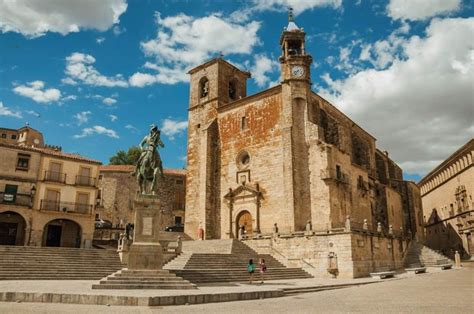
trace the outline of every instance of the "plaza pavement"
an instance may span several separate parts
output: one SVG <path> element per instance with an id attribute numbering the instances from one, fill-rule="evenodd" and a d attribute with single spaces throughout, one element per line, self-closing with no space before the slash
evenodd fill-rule
<path id="1" fill-rule="evenodd" d="M 276 290 L 291 287 L 306 287 L 349 283 L 360 284 L 372 282 L 379 282 L 378 284 L 360 285 L 340 290 L 332 290 L 272 299 L 192 305 L 163 307 L 84 305 L 44 303 L 24 303 L 0 302 L 0 313 L 142 313 L 150 313 L 156 310 L 183 313 L 189 312 L 198 313 L 257 313 L 264 312 L 285 313 L 350 312 L 362 312 L 379 313 L 384 312 L 431 313 L 436 312 L 467 313 L 466 309 L 473 309 L 474 291 L 473 287 L 474 269 L 451 270 L 417 275 L 409 274 L 398 275 L 396 279 L 387 280 L 371 279 L 336 280 L 326 279 L 316 279 L 272 281 L 263 285 L 238 284 L 231 286 L 200 287 L 199 290 L 189 291 L 156 290 L 132 291 L 123 291 L 112 290 L 108 291 L 108 295 L 152 296 L 182 293 L 194 294 L 205 293 L 213 294 L 231 292 Z M 106 292 L 89 289 L 90 281 L 75 282 L 71 281 L 8 281 L 2 282 L 1 291 L 11 291 L 14 287 L 16 291 L 43 292 L 49 290 L 59 292 L 75 292 L 79 293 L 88 290 L 92 293 L 102 293 Z"/>

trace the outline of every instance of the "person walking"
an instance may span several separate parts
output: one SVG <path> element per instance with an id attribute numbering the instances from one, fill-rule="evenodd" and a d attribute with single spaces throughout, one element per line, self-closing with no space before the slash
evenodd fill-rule
<path id="1" fill-rule="evenodd" d="M 255 270 L 255 264 L 254 264 L 252 259 L 250 259 L 247 266 L 247 270 L 249 274 L 249 283 L 252 284 L 253 275 Z"/>
<path id="2" fill-rule="evenodd" d="M 261 284 L 265 283 L 264 282 L 264 274 L 267 270 L 266 263 L 265 265 L 265 261 L 262 257 L 259 261 L 259 268 L 260 272 Z"/>

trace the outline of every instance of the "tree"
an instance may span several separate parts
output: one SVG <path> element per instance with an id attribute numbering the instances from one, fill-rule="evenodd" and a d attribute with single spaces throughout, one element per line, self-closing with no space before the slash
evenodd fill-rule
<path id="1" fill-rule="evenodd" d="M 129 148 L 127 152 L 123 150 L 119 150 L 114 156 L 110 157 L 109 162 L 110 165 L 135 165 L 138 160 L 140 156 L 141 152 L 140 148 L 136 146 L 133 146 Z"/>

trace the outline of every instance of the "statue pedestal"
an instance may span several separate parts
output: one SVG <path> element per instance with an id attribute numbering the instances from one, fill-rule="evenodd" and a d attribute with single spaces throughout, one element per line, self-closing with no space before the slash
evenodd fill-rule
<path id="1" fill-rule="evenodd" d="M 134 202 L 135 212 L 134 237 L 134 241 L 130 248 L 128 259 L 128 270 L 155 270 L 162 269 L 163 263 L 163 249 L 158 240 L 159 232 L 159 221 L 161 217 L 161 205 L 157 196 L 153 195 L 138 195 Z"/>

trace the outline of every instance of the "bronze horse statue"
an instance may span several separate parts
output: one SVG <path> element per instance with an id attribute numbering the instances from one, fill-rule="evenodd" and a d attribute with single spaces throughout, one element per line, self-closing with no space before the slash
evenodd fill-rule
<path id="1" fill-rule="evenodd" d="M 150 131 L 149 135 L 145 136 L 139 145 L 142 152 L 137 162 L 135 174 L 137 175 L 137 181 L 139 188 L 141 194 L 151 194 L 149 192 L 154 195 L 156 192 L 156 186 L 159 179 L 164 177 L 161 158 L 157 150 L 158 147 L 164 147 L 164 145 L 160 138 L 160 131 L 156 125 L 152 125 Z M 152 180 L 150 191 L 147 191 L 147 182 Z"/>

